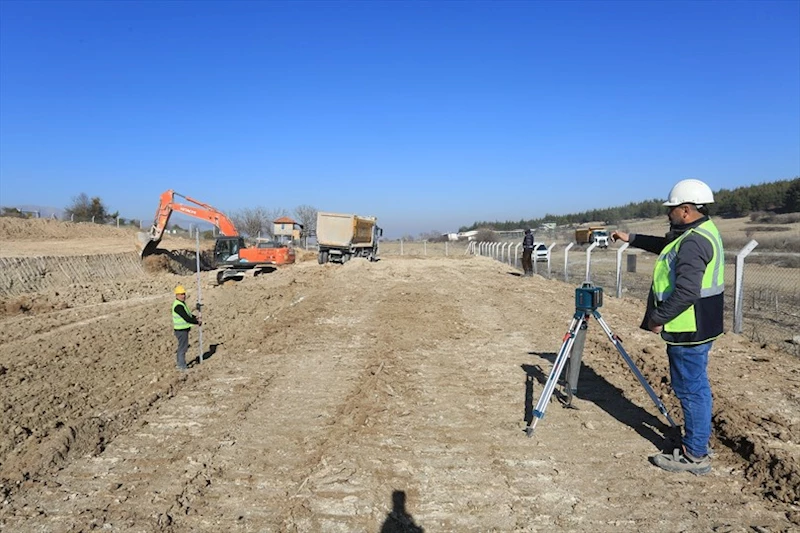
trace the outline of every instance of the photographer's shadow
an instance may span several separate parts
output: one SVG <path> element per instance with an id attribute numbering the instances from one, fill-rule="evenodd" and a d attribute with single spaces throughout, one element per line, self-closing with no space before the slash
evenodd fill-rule
<path id="1" fill-rule="evenodd" d="M 585 364 L 585 359 L 581 364 L 579 375 L 577 392 L 573 398 L 571 407 L 579 409 L 576 400 L 588 401 L 595 404 L 620 422 L 634 429 L 640 436 L 649 441 L 657 448 L 661 449 L 665 443 L 674 437 L 672 428 L 658 417 L 640 406 L 633 403 L 625 396 L 623 391 L 610 383 Z M 534 401 L 533 381 L 540 383 L 543 389 L 558 354 L 530 352 L 530 354 L 538 356 L 551 362 L 551 366 L 547 369 L 547 373 L 538 365 L 522 364 L 521 368 L 526 372 L 525 393 L 525 410 L 524 417 L 526 425 L 530 425 L 533 419 Z M 563 392 L 565 382 L 561 375 L 552 396 L 564 407 L 568 407 L 568 398 Z"/>

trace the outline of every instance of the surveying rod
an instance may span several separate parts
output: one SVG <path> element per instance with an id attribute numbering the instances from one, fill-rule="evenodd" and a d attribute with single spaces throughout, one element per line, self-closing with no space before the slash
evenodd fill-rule
<path id="1" fill-rule="evenodd" d="M 200 237 L 199 226 L 196 233 L 196 264 L 197 286 L 197 300 L 196 307 L 202 323 L 202 299 L 201 290 L 200 267 Z M 203 350 L 202 327 L 201 323 L 198 328 L 199 334 L 199 355 L 198 360 L 201 364 L 203 361 Z"/>

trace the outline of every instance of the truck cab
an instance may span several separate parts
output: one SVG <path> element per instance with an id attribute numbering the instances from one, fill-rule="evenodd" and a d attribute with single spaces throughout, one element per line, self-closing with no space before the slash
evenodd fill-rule
<path id="1" fill-rule="evenodd" d="M 591 242 L 596 243 L 599 247 L 603 248 L 607 248 L 609 244 L 609 235 L 607 230 L 593 230 L 591 236 Z"/>

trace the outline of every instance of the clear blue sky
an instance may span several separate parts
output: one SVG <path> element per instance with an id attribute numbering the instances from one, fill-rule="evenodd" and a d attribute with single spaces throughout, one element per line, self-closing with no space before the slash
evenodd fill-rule
<path id="1" fill-rule="evenodd" d="M 37 2 L 0 0 L 0 206 L 31 204 L 64 208 L 80 193 L 101 197 L 108 208 L 128 218 L 152 219 L 160 192 L 170 188 L 229 212 L 248 207 L 287 208 L 308 204 L 321 210 L 376 215 L 390 238 L 433 230 L 450 231 L 478 220 L 519 220 L 664 197 L 674 182 L 690 176 L 705 180 L 715 191 L 800 176 L 800 1 L 449 2 L 118 2 Z"/>

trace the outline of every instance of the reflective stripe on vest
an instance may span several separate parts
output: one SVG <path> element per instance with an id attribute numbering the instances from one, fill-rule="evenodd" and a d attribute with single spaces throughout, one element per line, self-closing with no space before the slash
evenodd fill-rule
<path id="1" fill-rule="evenodd" d="M 176 312 L 177 306 L 182 306 L 186 311 L 187 315 L 191 315 L 190 314 L 189 310 L 185 303 L 177 299 L 175 299 L 173 303 L 172 310 L 173 329 L 178 330 L 190 329 L 192 325 L 188 322 Z"/>
<path id="2" fill-rule="evenodd" d="M 656 303 L 664 301 L 671 295 L 675 287 L 675 264 L 680 246 L 684 238 L 693 232 L 705 238 L 711 243 L 713 251 L 713 257 L 706 267 L 701 284 L 701 298 L 707 298 L 722 294 L 724 290 L 724 255 L 722 251 L 722 240 L 716 227 L 710 219 L 699 226 L 689 230 L 665 247 L 659 256 L 654 268 L 652 288 Z M 693 305 L 664 325 L 664 330 L 668 332 L 697 332 L 697 321 L 695 315 L 695 306 Z"/>

